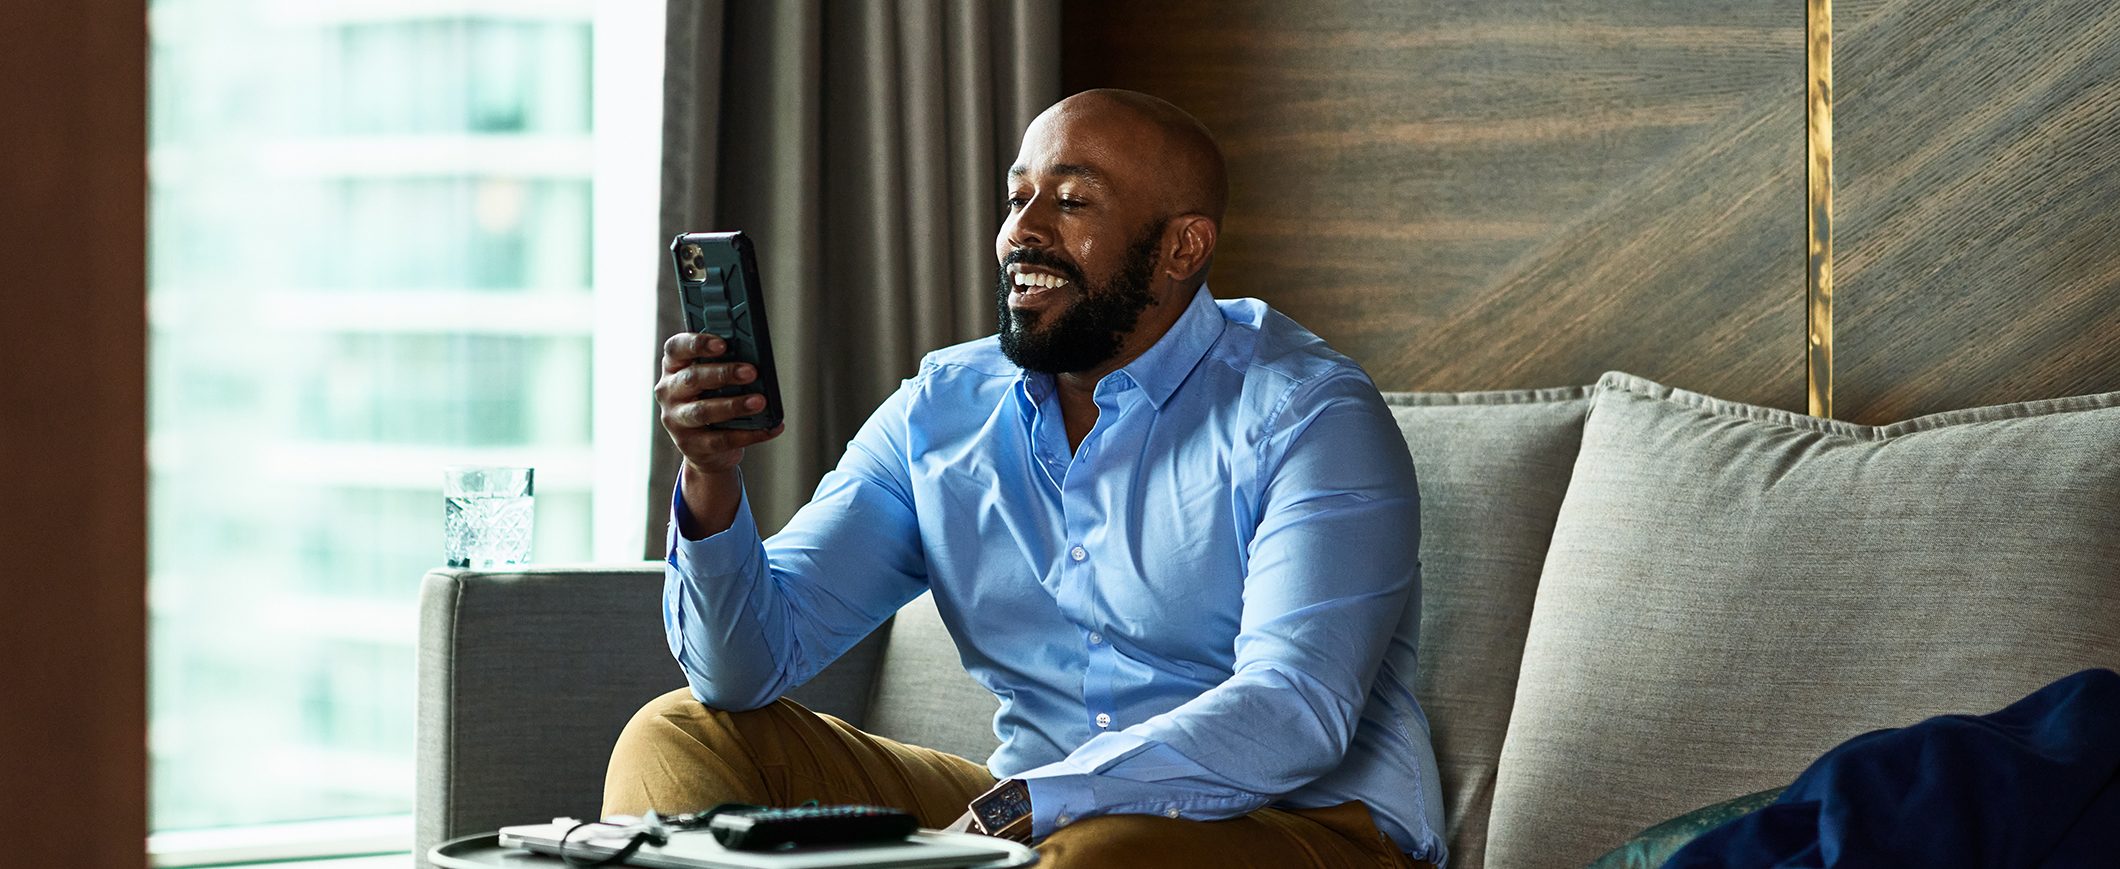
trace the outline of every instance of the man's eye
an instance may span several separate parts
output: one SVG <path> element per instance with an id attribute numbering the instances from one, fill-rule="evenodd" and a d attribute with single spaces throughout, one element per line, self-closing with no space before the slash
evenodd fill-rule
<path id="1" fill-rule="evenodd" d="M 1010 197 L 1005 202 L 1007 208 L 1011 210 L 1019 210 L 1027 203 L 1027 199 L 1023 197 Z"/>
<path id="2" fill-rule="evenodd" d="M 1058 204 L 1062 210 L 1070 211 L 1079 209 L 1088 205 L 1085 201 L 1074 199 L 1061 199 Z"/>

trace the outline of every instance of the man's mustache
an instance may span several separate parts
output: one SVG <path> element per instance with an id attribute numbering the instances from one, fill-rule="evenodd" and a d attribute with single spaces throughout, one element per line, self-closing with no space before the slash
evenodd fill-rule
<path id="1" fill-rule="evenodd" d="M 1086 281 L 1080 269 L 1071 262 L 1047 250 L 1032 248 L 1014 248 L 1001 260 L 1001 268 L 1004 274 L 1004 282 L 1008 283 L 1007 274 L 1008 267 L 1014 265 L 1032 266 L 1049 269 L 1060 273 L 1078 290 L 1087 288 Z"/>

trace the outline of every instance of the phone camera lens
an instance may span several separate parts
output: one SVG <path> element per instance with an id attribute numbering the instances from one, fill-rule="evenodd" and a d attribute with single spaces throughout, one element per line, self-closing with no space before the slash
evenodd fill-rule
<path id="1" fill-rule="evenodd" d="M 686 280 L 697 280 L 702 278 L 705 274 L 704 252 L 701 246 L 694 244 L 687 244 L 682 249 L 681 261 Z"/>

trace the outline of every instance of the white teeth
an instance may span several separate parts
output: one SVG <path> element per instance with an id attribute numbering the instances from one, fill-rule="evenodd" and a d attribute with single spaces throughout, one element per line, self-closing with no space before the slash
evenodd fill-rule
<path id="1" fill-rule="evenodd" d="M 1019 271 L 1014 274 L 1014 283 L 1019 286 L 1027 286 L 1043 288 L 1055 288 L 1064 286 L 1068 283 L 1066 279 L 1051 275 L 1023 272 Z"/>

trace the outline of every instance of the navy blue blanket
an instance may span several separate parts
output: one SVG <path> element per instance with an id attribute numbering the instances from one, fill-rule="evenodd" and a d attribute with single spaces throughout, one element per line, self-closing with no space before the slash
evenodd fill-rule
<path id="1" fill-rule="evenodd" d="M 1744 867 L 2120 867 L 2120 675 L 2110 670 L 2085 670 L 2055 682 L 2000 711 L 1986 716 L 1942 716 L 1909 727 L 1868 733 L 1845 742 L 1815 761 L 1773 804 L 1707 832 L 1674 855 L 1665 869 Z"/>

